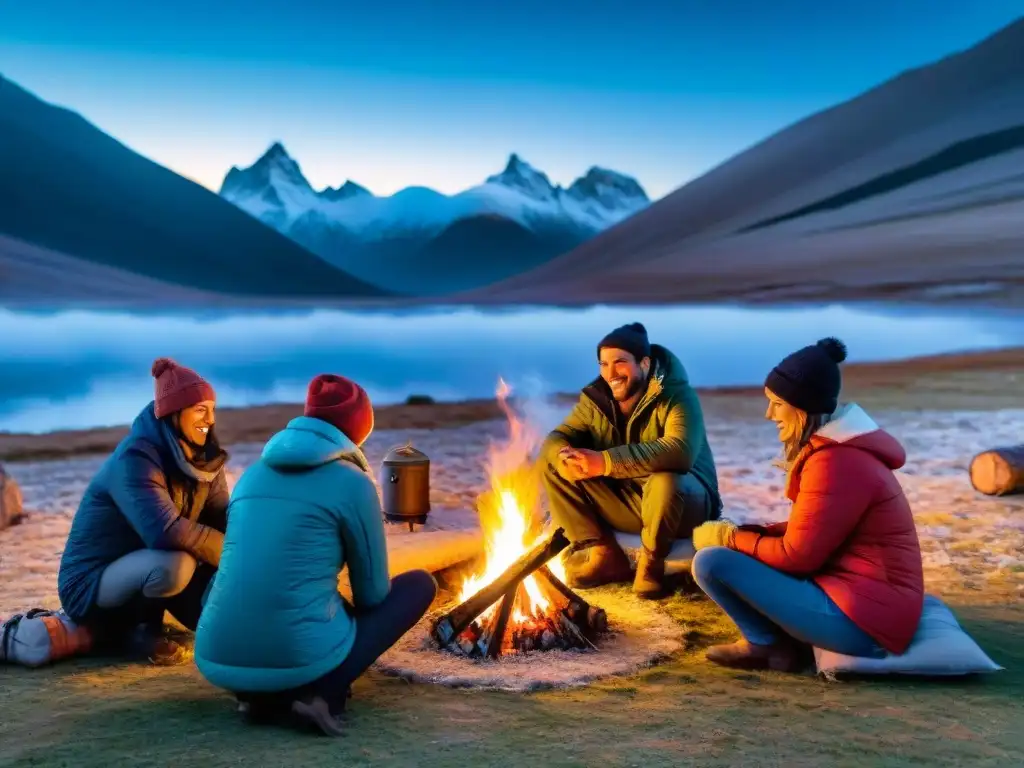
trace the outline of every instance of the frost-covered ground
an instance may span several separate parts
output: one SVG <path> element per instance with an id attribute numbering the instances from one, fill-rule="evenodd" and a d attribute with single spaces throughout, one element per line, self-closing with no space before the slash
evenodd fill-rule
<path id="1" fill-rule="evenodd" d="M 968 589 L 983 590 L 993 580 L 1020 593 L 1024 588 L 1024 497 L 989 498 L 972 491 L 966 469 L 975 453 L 996 446 L 1024 442 L 1024 410 L 989 412 L 880 412 L 873 417 L 906 445 L 909 461 L 900 476 L 915 511 L 921 538 L 929 589 L 938 592 Z M 505 422 L 491 422 L 450 429 L 376 432 L 367 444 L 368 459 L 377 467 L 388 449 L 409 439 L 431 458 L 432 514 L 427 528 L 411 534 L 402 526 L 388 526 L 395 569 L 446 561 L 479 547 L 479 537 L 465 532 L 476 525 L 471 509 L 476 495 L 485 488 L 485 460 L 489 440 L 502 440 L 508 432 Z M 38 605 L 56 606 L 55 582 L 58 563 L 73 513 L 84 489 L 103 457 L 86 457 L 55 461 L 7 464 L 7 469 L 21 484 L 29 517 L 23 524 L 0 533 L 0 617 Z M 777 454 L 773 428 L 764 422 L 737 418 L 714 421 L 708 426 L 729 517 L 744 521 L 785 519 L 787 504 L 782 495 L 782 474 L 770 465 Z M 229 467 L 236 476 L 258 455 L 260 445 L 235 446 Z"/>

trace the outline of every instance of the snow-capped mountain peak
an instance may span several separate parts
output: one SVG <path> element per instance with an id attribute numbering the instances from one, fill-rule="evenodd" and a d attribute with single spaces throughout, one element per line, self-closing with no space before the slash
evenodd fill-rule
<path id="1" fill-rule="evenodd" d="M 387 197 L 378 197 L 351 180 L 338 187 L 315 191 L 281 143 L 274 143 L 252 166 L 245 168 L 232 167 L 222 183 L 221 196 L 286 234 L 299 224 L 304 231 L 314 228 L 340 228 L 361 241 L 437 232 L 464 217 L 493 215 L 514 221 L 529 229 L 561 229 L 593 235 L 650 204 L 646 194 L 634 178 L 595 166 L 566 188 L 552 184 L 548 176 L 512 152 L 502 172 L 488 177 L 483 183 L 450 196 L 422 187 L 409 187 Z"/>
<path id="2" fill-rule="evenodd" d="M 288 153 L 284 146 L 279 142 L 274 142 L 253 165 L 245 169 L 232 166 L 225 178 L 220 191 L 222 196 L 259 195 L 269 186 L 275 187 L 280 195 L 282 185 L 312 191 L 310 184 L 303 174 L 299 165 Z"/>
<path id="3" fill-rule="evenodd" d="M 575 180 L 567 190 L 567 195 L 581 201 L 589 200 L 598 202 L 610 210 L 626 208 L 633 210 L 648 204 L 650 200 L 640 184 L 633 178 L 611 170 L 592 166 L 584 176 Z"/>
<path id="4" fill-rule="evenodd" d="M 501 173 L 490 176 L 486 179 L 486 183 L 503 185 L 521 192 L 536 200 L 549 200 L 555 195 L 555 189 L 546 174 L 536 169 L 528 163 L 522 160 L 515 152 L 509 156 L 505 169 Z"/>
<path id="5" fill-rule="evenodd" d="M 370 191 L 364 187 L 347 179 L 342 186 L 336 188 L 328 187 L 321 191 L 318 195 L 323 199 L 331 202 L 348 199 L 359 196 L 367 195 L 371 195 Z"/>

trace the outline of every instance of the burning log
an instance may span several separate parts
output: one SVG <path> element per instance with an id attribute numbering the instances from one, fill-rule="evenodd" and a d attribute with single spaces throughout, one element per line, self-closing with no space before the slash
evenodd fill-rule
<path id="1" fill-rule="evenodd" d="M 501 654 L 502 646 L 511 612 L 521 590 L 521 582 L 507 592 L 503 599 L 497 616 L 490 628 L 490 637 L 484 651 L 489 658 L 496 658 Z"/>
<path id="2" fill-rule="evenodd" d="M 523 555 L 492 582 L 475 593 L 436 622 L 432 632 L 435 641 L 443 648 L 460 652 L 467 656 L 496 658 L 504 653 L 523 653 L 537 650 L 595 648 L 594 639 L 608 628 L 604 610 L 590 605 L 556 577 L 546 564 L 569 545 L 563 531 L 559 527 L 551 537 Z M 516 602 L 525 593 L 523 582 L 531 576 L 548 601 L 547 610 L 522 608 L 528 615 L 521 614 Z M 500 599 L 502 603 L 493 617 L 481 619 Z"/>
<path id="3" fill-rule="evenodd" d="M 569 602 L 566 610 L 570 619 L 580 627 L 590 628 L 600 633 L 607 630 L 607 618 L 604 610 L 590 605 L 553 574 L 545 564 L 538 571 L 543 581 Z"/>
<path id="4" fill-rule="evenodd" d="M 558 528 L 551 537 L 523 555 L 504 571 L 502 575 L 451 611 L 436 624 L 433 631 L 434 637 L 444 647 L 456 636 L 462 633 L 472 621 L 500 599 L 505 594 L 515 590 L 521 582 L 549 560 L 557 555 L 570 544 L 562 528 Z"/>

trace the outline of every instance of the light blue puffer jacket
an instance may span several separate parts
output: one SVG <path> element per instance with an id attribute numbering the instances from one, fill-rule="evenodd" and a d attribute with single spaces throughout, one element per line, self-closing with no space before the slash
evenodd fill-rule
<path id="1" fill-rule="evenodd" d="M 355 639 L 356 625 L 337 589 L 338 575 L 347 564 L 356 609 L 371 607 L 383 601 L 390 587 L 384 529 L 379 497 L 363 452 L 338 429 L 321 420 L 300 416 L 267 443 L 259 460 L 243 473 L 231 495 L 227 528 L 219 569 L 196 632 L 195 659 L 200 672 L 213 685 L 236 692 L 270 692 L 291 689 L 311 682 L 344 662 Z"/>

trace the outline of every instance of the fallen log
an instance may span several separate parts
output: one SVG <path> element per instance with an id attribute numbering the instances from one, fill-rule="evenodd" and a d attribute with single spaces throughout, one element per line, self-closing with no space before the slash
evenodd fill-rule
<path id="1" fill-rule="evenodd" d="M 1024 492 L 1024 444 L 991 449 L 978 454 L 972 459 L 969 470 L 971 483 L 975 490 L 986 495 L 999 496 Z"/>

